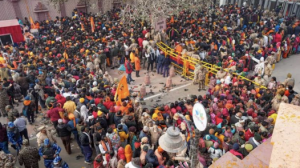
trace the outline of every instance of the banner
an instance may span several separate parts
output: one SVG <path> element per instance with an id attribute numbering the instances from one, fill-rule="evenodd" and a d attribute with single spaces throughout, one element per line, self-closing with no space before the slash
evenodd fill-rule
<path id="1" fill-rule="evenodd" d="M 161 19 L 157 19 L 157 21 L 155 23 L 155 31 L 161 31 L 166 29 L 166 19 L 164 18 L 159 18 Z"/>

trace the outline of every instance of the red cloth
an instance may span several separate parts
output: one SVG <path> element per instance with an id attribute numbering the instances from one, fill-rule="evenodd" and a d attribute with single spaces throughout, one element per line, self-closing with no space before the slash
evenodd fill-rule
<path id="1" fill-rule="evenodd" d="M 95 120 L 97 117 L 97 111 L 93 111 L 92 114 Z"/>
<path id="2" fill-rule="evenodd" d="M 106 102 L 103 103 L 103 105 L 107 108 L 105 109 L 110 109 L 113 105 L 114 107 L 114 102 L 110 101 Z"/>
<path id="3" fill-rule="evenodd" d="M 232 149 L 229 151 L 229 152 L 236 156 L 240 156 L 241 158 L 242 159 L 243 159 L 243 155 L 240 153 Z"/>
<path id="4" fill-rule="evenodd" d="M 125 161 L 126 161 L 124 148 L 122 147 L 121 146 L 118 150 L 118 155 L 117 153 L 118 157 L 119 161 L 121 159 Z"/>
<path id="5" fill-rule="evenodd" d="M 22 33 L 21 27 L 18 25 L 15 26 L 3 27 L 0 28 L 0 35 L 9 34 L 11 34 L 14 44 L 15 43 L 23 42 L 24 41 L 24 37 Z"/>
<path id="6" fill-rule="evenodd" d="M 62 96 L 60 95 L 62 94 L 57 94 L 55 97 L 55 98 L 57 101 L 57 103 L 61 104 L 61 106 L 62 108 L 65 102 L 66 102 L 66 98 Z"/>
<path id="7" fill-rule="evenodd" d="M 178 111 L 182 111 L 182 108 L 179 106 L 177 106 L 176 109 Z"/>
<path id="8" fill-rule="evenodd" d="M 103 98 L 95 98 L 94 101 L 96 106 L 101 102 L 99 101 Z"/>
<path id="9" fill-rule="evenodd" d="M 245 134 L 245 140 L 247 141 L 252 137 L 254 136 L 254 133 L 249 131 L 251 130 L 249 129 L 248 129 Z"/>
<path id="10" fill-rule="evenodd" d="M 146 32 L 147 33 L 148 33 L 147 30 L 143 30 L 142 33 L 145 37 Z"/>
<path id="11" fill-rule="evenodd" d="M 277 33 L 276 32 L 275 38 L 275 42 L 278 43 L 282 41 L 282 38 L 281 34 Z"/>
<path id="12" fill-rule="evenodd" d="M 49 117 L 52 122 L 58 121 L 59 118 L 60 120 L 59 109 L 57 107 L 49 110 L 48 109 L 47 115 L 48 119 Z"/>
<path id="13" fill-rule="evenodd" d="M 125 67 L 127 75 L 128 74 L 132 73 L 132 69 L 133 71 L 132 66 L 129 61 L 130 60 L 126 60 L 125 63 Z M 130 67 L 130 71 L 129 69 Z"/>
<path id="14" fill-rule="evenodd" d="M 223 119 L 218 117 L 216 117 L 216 125 L 219 125 L 217 124 L 222 123 Z"/>
<path id="15" fill-rule="evenodd" d="M 138 43 L 139 47 L 141 47 L 142 49 L 143 45 L 142 42 L 143 44 L 143 39 L 142 38 L 138 38 Z"/>
<path id="16" fill-rule="evenodd" d="M 79 80 L 80 79 L 79 76 L 74 76 L 72 77 L 76 80 Z"/>

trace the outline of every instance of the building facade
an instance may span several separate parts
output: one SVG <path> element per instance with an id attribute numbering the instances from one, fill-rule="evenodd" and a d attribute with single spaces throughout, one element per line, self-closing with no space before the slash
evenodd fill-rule
<path id="1" fill-rule="evenodd" d="M 287 16 L 296 15 L 299 19 L 300 17 L 300 0 L 220 0 L 220 5 L 231 4 L 238 4 L 239 7 L 245 5 L 249 6 L 250 5 L 255 7 L 256 8 L 260 7 L 264 9 L 274 10 L 276 7 L 277 6 L 281 5 L 282 7 L 282 9 L 283 15 Z"/>
<path id="2" fill-rule="evenodd" d="M 28 19 L 29 15 L 35 21 L 39 21 L 55 19 L 57 17 L 71 16 L 74 9 L 80 12 L 102 13 L 113 8 L 115 6 L 121 5 L 121 0 L 68 0 L 68 1 L 58 5 L 56 7 L 52 4 L 49 4 L 49 0 L 0 0 L 0 20 L 5 20 L 14 19 L 17 17 L 23 20 L 26 16 Z"/>

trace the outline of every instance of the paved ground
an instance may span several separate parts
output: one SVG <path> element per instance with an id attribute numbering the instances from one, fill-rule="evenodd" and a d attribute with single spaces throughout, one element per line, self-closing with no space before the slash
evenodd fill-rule
<path id="1" fill-rule="evenodd" d="M 182 99 L 187 98 L 191 95 L 202 95 L 206 93 L 204 91 L 198 92 L 198 89 L 197 85 L 192 85 L 191 82 L 184 79 L 179 75 L 176 75 L 173 79 L 173 87 L 168 91 L 161 92 L 160 90 L 162 90 L 167 79 L 162 77 L 162 75 L 159 75 L 154 72 L 150 72 L 151 85 L 146 87 L 146 91 L 148 94 L 145 98 L 145 107 L 151 108 L 155 105 L 163 105 L 168 104 L 177 100 L 180 98 Z M 283 81 L 286 77 L 286 73 L 291 73 L 296 81 L 295 86 L 295 90 L 300 92 L 300 66 L 297 65 L 300 63 L 300 55 L 294 55 L 289 58 L 281 61 L 276 66 L 272 76 L 276 76 L 278 81 Z M 65 151 L 65 149 L 62 149 L 61 156 L 72 168 L 88 168 L 94 166 L 89 166 L 83 163 L 85 159 L 76 160 L 76 156 L 80 153 L 80 151 L 75 141 L 72 144 L 72 154 L 68 155 Z M 37 146 L 36 141 L 35 134 L 36 136 L 35 128 L 36 128 L 43 124 L 41 123 L 42 118 L 40 115 L 34 125 L 28 125 L 28 131 L 31 139 L 30 144 L 33 146 Z M 140 75 L 142 77 L 136 78 L 134 73 L 136 72 L 132 73 L 132 78 L 136 81 L 129 86 L 134 91 L 140 91 L 140 84 L 144 83 L 145 70 L 141 70 Z M 121 74 L 116 70 L 109 70 L 109 74 L 114 78 L 121 79 L 126 73 Z M 0 123 L 7 123 L 6 118 L 0 118 Z M 57 138 L 58 145 L 63 147 L 61 140 Z M 21 105 L 16 108 L 21 112 L 22 105 Z M 10 147 L 10 151 L 14 154 L 17 153 Z M 44 167 L 43 165 L 43 161 L 40 161 L 40 167 Z M 17 163 L 15 167 L 20 167 Z M 149 94 L 151 89 L 153 93 Z"/>
<path id="2" fill-rule="evenodd" d="M 296 54 L 298 55 L 293 55 L 286 59 L 281 60 L 280 62 L 276 64 L 275 69 L 273 72 L 272 76 L 275 76 L 277 79 L 277 81 L 284 81 L 286 78 L 288 73 L 291 73 L 293 78 L 295 78 L 295 85 L 294 90 L 300 93 L 300 54 Z"/>

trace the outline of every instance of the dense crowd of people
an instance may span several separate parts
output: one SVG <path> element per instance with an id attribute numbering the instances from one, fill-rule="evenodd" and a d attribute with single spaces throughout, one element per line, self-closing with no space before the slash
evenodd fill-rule
<path id="1" fill-rule="evenodd" d="M 300 105 L 300 96 L 293 89 L 295 81 L 289 73 L 285 81 L 279 82 L 272 75 L 274 64 L 282 59 L 300 51 L 300 24 L 294 17 L 284 17 L 280 12 L 230 5 L 206 9 L 195 13 L 183 11 L 177 16 L 172 16 L 168 19 L 167 30 L 157 33 L 148 23 L 137 20 L 128 26 L 120 20 L 120 9 L 114 9 L 100 16 L 73 11 L 72 17 L 64 17 L 33 23 L 19 21 L 24 33 L 24 43 L 6 45 L 1 48 L 0 61 L 0 75 L 1 79 L 0 92 L 0 109 L 2 117 L 7 117 L 8 124 L 0 124 L 0 148 L 6 155 L 10 153 L 8 144 L 18 152 L 19 164 L 27 168 L 38 167 L 38 162 L 42 159 L 46 168 L 67 168 L 68 164 L 59 156 L 62 148 L 57 144 L 57 137 L 60 138 L 67 153 L 71 155 L 71 136 L 78 145 L 86 164 L 93 164 L 94 168 L 170 168 L 174 167 L 187 168 L 189 161 L 188 157 L 189 145 L 182 151 L 175 154 L 167 152 L 159 145 L 158 140 L 168 127 L 175 125 L 180 129 L 180 136 L 188 143 L 195 129 L 192 114 L 193 105 L 200 102 L 205 108 L 209 124 L 199 140 L 198 155 L 201 167 L 207 167 L 227 152 L 231 153 L 241 159 L 245 158 L 249 153 L 271 136 L 276 120 L 280 102 Z M 160 40 L 175 49 L 179 58 L 188 56 L 217 65 L 222 68 L 216 74 L 212 74 L 201 65 L 195 71 L 195 83 L 199 83 L 199 90 L 207 90 L 206 95 L 193 95 L 186 100 L 180 101 L 154 108 L 143 107 L 140 97 L 136 92 L 121 100 L 115 99 L 118 82 L 109 75 L 106 67 L 117 68 L 127 74 L 127 84 L 134 82 L 133 78 L 139 78 L 139 70 L 155 71 L 165 77 L 169 77 L 169 68 L 172 60 L 157 48 L 155 44 Z M 57 134 L 56 138 L 46 126 L 38 128 L 37 140 L 38 148 L 30 146 L 27 128 L 27 123 L 31 124 L 35 122 L 35 116 L 42 112 L 53 124 Z M 254 80 L 256 84 L 239 79 L 236 73 Z M 210 77 L 208 88 L 203 85 L 206 74 Z M 11 159 L 1 165 L 6 168 L 12 168 Z M 30 34 L 30 28 L 38 28 L 39 35 Z M 23 105 L 22 112 L 15 109 L 20 101 Z M 96 26 L 91 28 L 90 20 L 92 16 Z M 192 130 L 187 129 L 187 125 L 192 125 Z M 179 114 L 185 115 L 184 120 Z M 137 74 L 132 77 L 134 70 Z M 255 71 L 254 75 L 248 71 Z M 80 155 L 75 159 L 81 159 Z"/>

